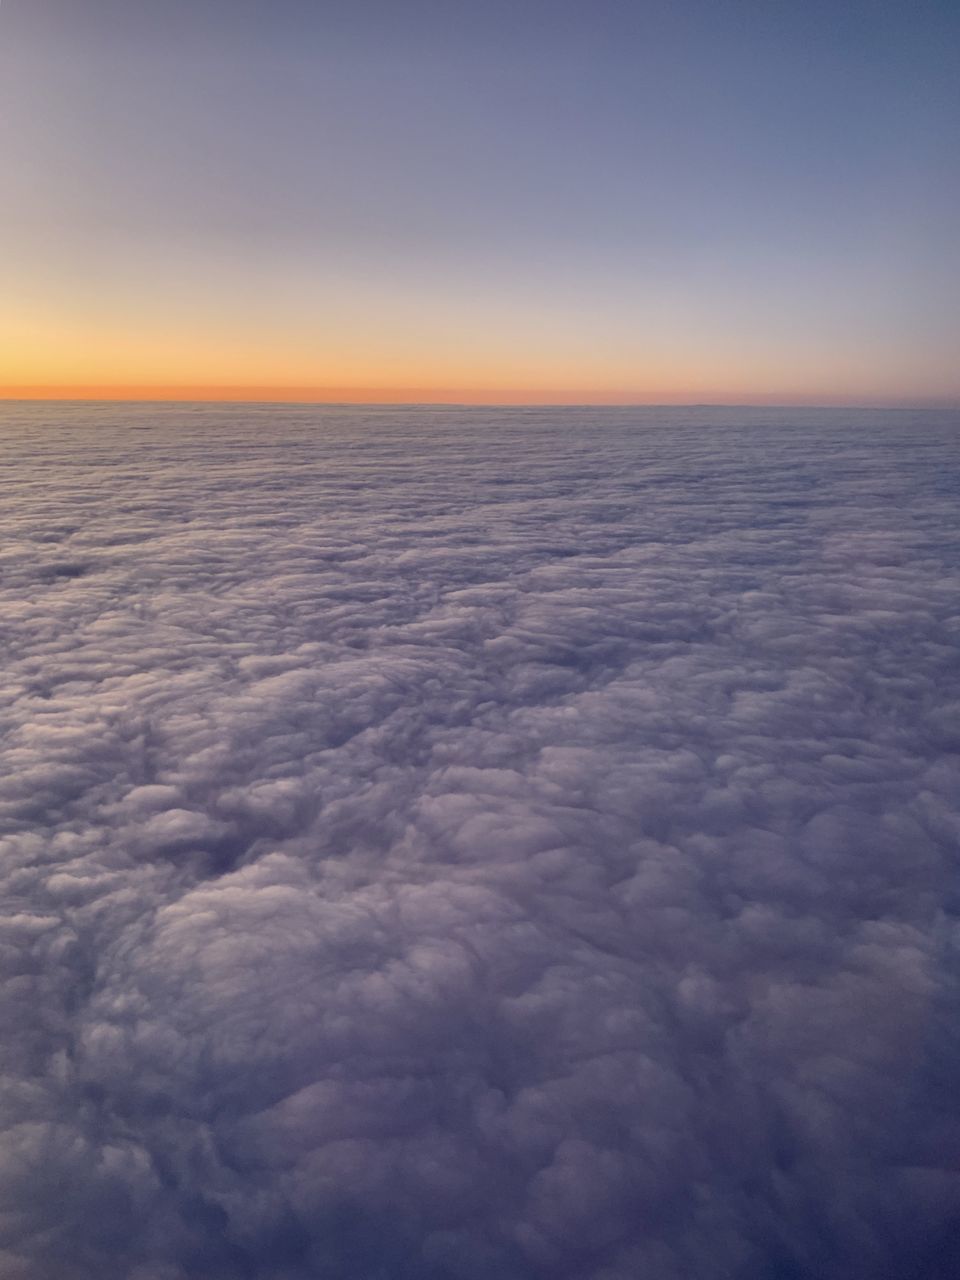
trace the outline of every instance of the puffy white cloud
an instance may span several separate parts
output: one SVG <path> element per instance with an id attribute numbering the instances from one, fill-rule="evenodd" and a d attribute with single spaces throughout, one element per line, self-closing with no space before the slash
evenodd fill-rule
<path id="1" fill-rule="evenodd" d="M 4 641 L 2 770 L 0 1274 L 13 1280 L 353 1280 L 636 1280 L 946 1278 L 960 1266 L 960 1143 L 957 930 L 960 554 L 954 503 L 960 440 L 949 416 L 765 411 L 359 410 L 6 406 L 1 423 L 10 463 L 0 526 Z"/>

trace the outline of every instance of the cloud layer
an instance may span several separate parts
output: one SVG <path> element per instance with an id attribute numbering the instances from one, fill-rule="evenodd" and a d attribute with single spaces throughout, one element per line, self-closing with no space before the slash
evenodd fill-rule
<path id="1" fill-rule="evenodd" d="M 2 1024 L 0 1274 L 6 1280 L 767 1280 L 947 1279 L 960 1268 L 960 992 L 957 941 L 960 761 L 960 435 L 948 415 L 750 411 L 498 411 L 5 406 L 0 421 L 8 465 L 2 524 Z"/>

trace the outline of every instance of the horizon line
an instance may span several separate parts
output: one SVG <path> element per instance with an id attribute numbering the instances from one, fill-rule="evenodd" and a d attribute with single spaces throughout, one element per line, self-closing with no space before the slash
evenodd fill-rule
<path id="1" fill-rule="evenodd" d="M 618 393 L 586 392 L 587 398 L 566 398 L 562 392 L 525 391 L 514 388 L 494 391 L 466 388 L 418 388 L 325 387 L 204 384 L 186 385 L 129 384 L 116 386 L 17 384 L 0 387 L 0 402 L 281 404 L 314 405 L 482 407 L 735 408 L 831 408 L 960 409 L 960 396 L 877 396 L 836 393 L 820 396 L 795 393 L 759 393 L 740 398 L 719 394 L 714 398 L 685 399 L 681 393 L 663 393 L 663 398 Z"/>

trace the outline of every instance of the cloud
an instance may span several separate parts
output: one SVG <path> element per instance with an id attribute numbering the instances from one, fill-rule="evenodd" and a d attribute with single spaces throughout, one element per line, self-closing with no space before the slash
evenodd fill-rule
<path id="1" fill-rule="evenodd" d="M 346 1280 L 635 1280 L 947 1278 L 960 1266 L 960 1054 L 956 915 L 960 571 L 950 476 L 959 458 L 949 417 L 815 412 L 334 410 L 9 406 L 2 413 L 12 463 L 3 518 L 2 843 L 0 1274 L 13 1280 Z"/>

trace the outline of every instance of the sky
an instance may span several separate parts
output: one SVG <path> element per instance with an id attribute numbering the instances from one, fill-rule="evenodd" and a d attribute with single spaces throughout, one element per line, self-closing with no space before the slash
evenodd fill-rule
<path id="1" fill-rule="evenodd" d="M 919 402 L 960 400 L 960 251 L 956 229 L 960 207 L 960 10 L 950 3 L 631 2 L 428 3 L 214 0 L 2 0 L 0 29 L 0 394 L 376 400 Z"/>

